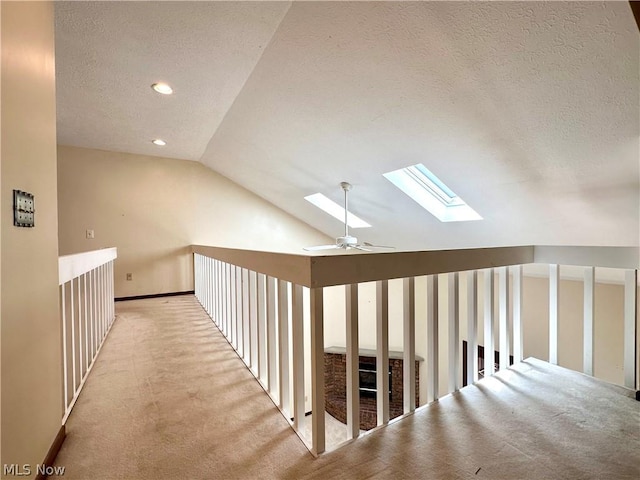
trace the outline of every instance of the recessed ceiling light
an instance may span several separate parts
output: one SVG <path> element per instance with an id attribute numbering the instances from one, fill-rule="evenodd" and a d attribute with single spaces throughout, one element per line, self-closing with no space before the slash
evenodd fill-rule
<path id="1" fill-rule="evenodd" d="M 169 95 L 173 93 L 173 90 L 168 84 L 160 82 L 161 83 L 155 83 L 151 85 L 152 89 L 160 94 Z"/>
<path id="2" fill-rule="evenodd" d="M 417 164 L 411 166 L 383 174 L 392 183 L 442 222 L 481 220 L 483 218 L 469 206 L 434 174 L 422 164 Z"/>
<path id="3" fill-rule="evenodd" d="M 317 193 L 303 198 L 335 218 L 344 222 L 345 216 L 345 209 L 339 205 L 320 193 Z M 347 224 L 352 228 L 366 228 L 371 227 L 371 225 L 350 212 L 347 212 Z"/>
<path id="4" fill-rule="evenodd" d="M 152 143 L 158 146 L 165 146 L 166 144 L 166 142 L 164 140 L 160 139 L 155 139 L 151 141 L 153 142 Z"/>

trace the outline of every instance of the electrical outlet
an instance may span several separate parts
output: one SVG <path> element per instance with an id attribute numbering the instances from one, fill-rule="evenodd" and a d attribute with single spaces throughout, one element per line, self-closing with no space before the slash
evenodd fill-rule
<path id="1" fill-rule="evenodd" d="M 126 280 L 128 281 L 132 281 L 132 273 L 127 273 L 126 276 Z"/>
<path id="2" fill-rule="evenodd" d="M 89 239 L 93 239 L 95 238 L 94 234 L 94 230 L 92 229 L 87 229 L 86 232 L 86 238 Z"/>

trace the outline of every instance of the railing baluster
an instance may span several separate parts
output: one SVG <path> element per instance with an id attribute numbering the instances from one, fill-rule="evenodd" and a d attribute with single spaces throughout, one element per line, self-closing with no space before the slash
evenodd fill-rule
<path id="1" fill-rule="evenodd" d="M 97 335 L 97 330 L 96 299 L 96 280 L 95 269 L 90 271 L 90 278 L 91 314 L 91 331 L 92 353 L 92 359 L 94 359 L 96 355 L 97 349 L 97 343 L 96 339 Z"/>
<path id="2" fill-rule="evenodd" d="M 493 375 L 495 370 L 495 356 L 494 333 L 494 293 L 495 289 L 494 276 L 494 268 L 484 270 L 484 377 Z"/>
<path id="3" fill-rule="evenodd" d="M 416 407 L 415 396 L 416 398 L 416 390 L 415 373 L 416 371 L 415 360 L 415 277 L 403 278 L 403 383 L 403 409 L 404 413 L 409 413 L 414 411 Z"/>
<path id="4" fill-rule="evenodd" d="M 239 334 L 237 320 L 237 297 L 236 299 L 237 291 L 237 268 L 233 265 L 230 264 L 230 305 L 231 311 L 232 333 L 232 345 L 236 351 L 238 351 L 239 339 Z"/>
<path id="5" fill-rule="evenodd" d="M 243 347 L 243 357 L 246 365 L 250 368 L 252 363 L 251 352 L 251 329 L 250 320 L 251 316 L 250 305 L 250 292 L 249 269 L 242 269 L 242 297 L 241 301 L 242 305 Z"/>
<path id="6" fill-rule="evenodd" d="M 358 438 L 360 430 L 360 411 L 359 407 L 360 403 L 359 386 L 359 344 L 358 321 L 358 284 L 345 285 L 346 307 L 346 392 L 347 426 L 347 435 L 348 439 Z"/>
<path id="7" fill-rule="evenodd" d="M 559 294 L 559 281 L 560 275 L 559 265 L 555 264 L 550 265 L 549 278 L 549 363 L 554 364 L 558 364 L 558 340 Z"/>
<path id="8" fill-rule="evenodd" d="M 264 382 L 266 370 L 265 368 L 266 362 L 266 309 L 265 286 L 265 275 L 261 274 L 257 274 L 257 356 L 257 370 L 259 379 Z"/>
<path id="9" fill-rule="evenodd" d="M 312 453 L 318 455 L 324 452 L 325 448 L 325 409 L 324 362 L 324 331 L 323 298 L 323 288 L 312 288 L 310 294 L 310 301 L 311 347 L 312 417 Z"/>
<path id="10" fill-rule="evenodd" d="M 624 366 L 624 383 L 627 388 L 636 390 L 638 386 L 637 377 L 637 354 L 636 350 L 637 334 L 637 299 L 638 271 L 634 269 L 625 271 L 624 302 L 624 346 L 623 350 Z"/>
<path id="11" fill-rule="evenodd" d="M 438 317 L 439 312 L 438 301 L 438 274 L 427 276 L 427 403 L 432 402 L 439 398 L 439 340 Z"/>
<path id="12" fill-rule="evenodd" d="M 66 410 L 68 403 L 68 369 L 67 346 L 67 330 L 66 323 L 67 325 L 66 305 L 66 282 L 59 286 L 61 290 L 61 302 L 62 324 L 63 355 L 63 367 L 64 405 Z"/>
<path id="13" fill-rule="evenodd" d="M 377 425 L 386 425 L 389 421 L 389 380 L 388 376 L 389 362 L 388 323 L 389 310 L 388 305 L 388 280 L 376 281 L 376 380 L 377 390 L 376 394 L 377 412 Z"/>
<path id="14" fill-rule="evenodd" d="M 510 297 L 509 288 L 509 277 L 507 267 L 501 267 L 498 269 L 499 279 L 499 351 L 499 369 L 502 370 L 509 367 L 510 346 L 508 322 Z"/>
<path id="15" fill-rule="evenodd" d="M 243 350 L 244 346 L 244 337 L 242 309 L 242 271 L 241 267 L 235 266 L 233 267 L 234 275 L 234 296 L 233 300 L 234 306 L 234 317 L 236 337 L 236 343 L 235 347 L 238 354 L 242 359 L 244 352 Z"/>
<path id="16" fill-rule="evenodd" d="M 266 319 L 267 323 L 267 389 L 273 396 L 277 391 L 279 395 L 279 387 L 277 387 L 277 355 L 276 324 L 277 290 L 275 278 L 267 276 L 266 281 L 267 311 Z"/>
<path id="17" fill-rule="evenodd" d="M 82 308 L 81 285 L 81 275 L 77 279 L 77 285 L 78 289 L 77 293 L 78 297 L 78 342 L 79 364 L 79 375 L 81 381 L 84 375 L 83 359 L 84 361 L 83 350 L 83 325 Z"/>
<path id="18" fill-rule="evenodd" d="M 224 290 L 223 273 L 223 262 L 217 260 L 216 265 L 216 316 L 217 316 L 220 328 L 223 333 L 225 337 L 228 337 L 228 332 L 226 328 L 226 320 L 224 314 L 224 298 L 223 294 Z"/>
<path id="19" fill-rule="evenodd" d="M 521 266 L 514 266 L 510 268 L 513 273 L 513 350 L 514 364 L 523 361 L 524 349 L 524 342 L 522 320 L 522 308 L 523 296 L 522 283 L 523 279 Z"/>
<path id="20" fill-rule="evenodd" d="M 76 377 L 76 353 L 75 344 L 76 346 L 75 337 L 75 307 L 74 284 L 74 279 L 72 279 L 70 283 L 70 289 L 71 295 L 70 299 L 71 315 L 71 334 L 72 366 L 72 370 L 73 390 L 75 390 L 77 386 Z"/>
<path id="21" fill-rule="evenodd" d="M 459 306 L 459 272 L 448 273 L 448 325 L 449 341 L 448 345 L 449 363 L 449 388 L 450 392 L 457 391 L 461 384 L 460 380 L 461 376 L 460 371 L 460 357 Z"/>
<path id="22" fill-rule="evenodd" d="M 288 293 L 288 282 L 282 280 L 278 280 L 278 306 L 279 360 L 279 405 L 287 417 L 290 418 L 290 400 L 289 355 L 289 319 L 288 310 L 289 306 Z"/>
<path id="23" fill-rule="evenodd" d="M 583 310 L 583 372 L 588 375 L 594 376 L 594 359 L 593 355 L 594 347 L 594 305 L 595 267 L 586 267 L 584 271 L 584 290 L 583 299 L 584 303 Z"/>
<path id="24" fill-rule="evenodd" d="M 470 385 L 478 380 L 478 351 L 477 332 L 478 326 L 477 303 L 477 271 L 467 271 L 467 380 L 467 385 Z"/>
<path id="25" fill-rule="evenodd" d="M 249 273 L 249 310 L 250 332 L 249 338 L 250 350 L 250 365 L 253 372 L 257 375 L 258 363 L 258 328 L 257 321 L 258 323 L 257 282 L 257 273 L 250 270 Z"/>
<path id="26" fill-rule="evenodd" d="M 204 269 L 202 273 L 204 274 L 204 309 L 213 321 L 213 315 L 211 315 L 211 276 L 208 274 L 211 269 L 211 259 L 207 257 L 207 258 L 204 262 Z"/>
<path id="27" fill-rule="evenodd" d="M 293 385 L 293 419 L 295 429 L 299 430 L 305 415 L 305 402 L 304 398 L 305 394 L 304 369 L 304 339 L 303 316 L 303 289 L 301 285 L 294 284 L 292 290 L 292 357 L 293 377 L 292 381 Z"/>

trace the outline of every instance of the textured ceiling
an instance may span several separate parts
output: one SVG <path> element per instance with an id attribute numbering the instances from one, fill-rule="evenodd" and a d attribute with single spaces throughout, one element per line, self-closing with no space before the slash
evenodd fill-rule
<path id="1" fill-rule="evenodd" d="M 352 182 L 351 210 L 374 226 L 354 233 L 363 240 L 410 249 L 519 244 L 639 245 L 639 63 L 639 34 L 628 2 L 472 2 L 266 2 L 128 3 L 56 3 L 59 143 L 72 145 L 198 160 L 331 236 L 340 234 L 342 225 L 303 200 L 304 196 L 319 191 L 341 202 L 340 180 Z M 421 161 L 484 217 L 483 221 L 442 224 L 382 178 L 382 173 Z M 173 84 L 177 94 L 161 99 L 148 86 L 159 79 Z M 161 151 L 148 142 L 157 136 L 169 143 Z"/>

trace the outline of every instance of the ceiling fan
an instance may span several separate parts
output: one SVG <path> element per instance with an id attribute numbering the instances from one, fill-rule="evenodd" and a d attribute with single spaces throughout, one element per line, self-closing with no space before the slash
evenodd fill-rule
<path id="1" fill-rule="evenodd" d="M 342 249 L 346 250 L 350 249 L 354 249 L 371 252 L 375 249 L 394 249 L 394 247 L 374 245 L 368 242 L 359 243 L 356 237 L 349 235 L 348 224 L 348 192 L 353 186 L 347 182 L 341 182 L 340 185 L 344 192 L 344 213 L 345 217 L 344 222 L 344 236 L 338 237 L 337 236 L 335 244 L 304 247 L 304 250 L 309 251 L 315 251 L 335 249 Z"/>

